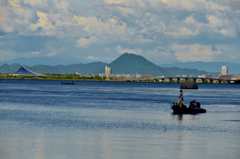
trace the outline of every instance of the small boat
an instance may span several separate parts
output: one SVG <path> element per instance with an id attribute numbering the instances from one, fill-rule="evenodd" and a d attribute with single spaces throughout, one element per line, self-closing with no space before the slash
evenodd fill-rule
<path id="1" fill-rule="evenodd" d="M 66 83 L 62 82 L 61 84 L 72 85 L 76 84 L 72 82 L 68 83 L 70 82 L 64 82 Z"/>
<path id="2" fill-rule="evenodd" d="M 198 89 L 198 85 L 197 84 L 187 83 L 186 84 L 182 84 L 180 85 L 180 89 Z"/>
<path id="3" fill-rule="evenodd" d="M 193 101 L 191 102 L 190 103 L 189 107 L 187 107 L 187 106 L 183 104 L 181 108 L 178 104 L 177 106 L 177 103 L 172 103 L 171 105 L 171 109 L 173 109 L 173 113 L 176 114 L 195 114 L 202 113 L 206 113 L 206 109 L 204 109 L 200 107 L 200 103 L 199 102 L 195 102 L 197 103 L 197 106 L 193 105 Z"/>

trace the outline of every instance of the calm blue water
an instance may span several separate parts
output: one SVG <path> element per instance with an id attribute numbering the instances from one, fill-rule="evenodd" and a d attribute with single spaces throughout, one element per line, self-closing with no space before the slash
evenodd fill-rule
<path id="1" fill-rule="evenodd" d="M 207 113 L 194 115 L 173 115 L 168 103 L 177 102 L 180 84 L 158 83 L 107 82 L 98 82 L 76 81 L 76 85 L 61 85 L 61 81 L 21 80 L 0 80 L 0 159 L 77 159 L 81 158 L 90 159 L 124 159 L 169 158 L 176 159 L 229 158 L 238 159 L 240 155 L 240 85 L 222 84 L 198 84 L 199 90 L 184 90 L 184 103 L 188 105 L 190 101 L 194 99 L 200 102 L 202 107 L 207 109 Z"/>

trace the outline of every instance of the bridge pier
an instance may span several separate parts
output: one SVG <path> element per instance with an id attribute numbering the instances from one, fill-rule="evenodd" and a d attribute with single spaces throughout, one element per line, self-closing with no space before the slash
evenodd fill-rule
<path id="1" fill-rule="evenodd" d="M 125 81 L 130 82 L 144 82 L 142 81 L 151 82 L 165 82 L 169 80 L 169 83 L 172 83 L 173 81 L 173 80 L 177 82 L 178 83 L 182 82 L 180 81 L 182 80 L 186 82 L 191 81 L 195 83 L 197 82 L 197 79 L 202 80 L 202 84 L 203 82 L 204 84 L 205 80 L 208 80 L 208 83 L 212 83 L 211 84 L 215 82 L 220 84 L 225 83 L 231 84 L 231 82 L 239 84 L 240 82 L 240 80 L 226 80 L 210 78 L 187 77 L 160 77 L 156 78 L 136 78 L 134 79 L 130 78 L 125 79 Z"/>
<path id="2" fill-rule="evenodd" d="M 213 82 L 214 81 L 210 79 L 210 83 L 212 84 Z"/>

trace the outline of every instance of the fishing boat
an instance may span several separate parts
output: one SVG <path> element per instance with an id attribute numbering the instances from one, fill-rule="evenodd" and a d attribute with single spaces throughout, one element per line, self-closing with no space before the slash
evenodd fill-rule
<path id="1" fill-rule="evenodd" d="M 185 83 L 187 84 L 182 84 L 180 85 L 180 89 L 198 89 L 198 85 L 197 84 L 189 83 Z"/>
<path id="2" fill-rule="evenodd" d="M 173 109 L 173 113 L 176 114 L 195 114 L 202 113 L 206 113 L 206 109 L 200 107 L 200 103 L 198 102 L 197 101 L 195 106 L 195 104 L 192 104 L 195 102 L 191 101 L 189 107 L 187 107 L 187 106 L 183 104 L 182 107 L 181 107 L 175 103 L 169 104 L 171 105 L 171 109 Z"/>
<path id="3" fill-rule="evenodd" d="M 60 84 L 72 85 L 76 84 L 72 82 L 74 81 L 70 82 L 63 82 Z"/>

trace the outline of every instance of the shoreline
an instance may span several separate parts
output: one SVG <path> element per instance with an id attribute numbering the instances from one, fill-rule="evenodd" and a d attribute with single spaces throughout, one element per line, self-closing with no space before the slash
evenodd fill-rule
<path id="1" fill-rule="evenodd" d="M 95 82 L 93 81 L 99 82 L 97 81 L 110 82 L 126 82 L 141 83 L 178 83 L 176 82 L 168 82 L 152 81 L 136 81 L 120 80 L 106 80 L 90 79 L 58 79 L 42 78 L 1 78 L 0 76 L 0 80 L 27 80 L 45 80 L 54 81 L 52 80 L 59 81 L 91 81 Z M 229 84 L 227 83 L 211 83 L 214 84 Z M 195 83 L 198 84 L 212 84 L 210 83 Z M 240 84 L 238 83 L 230 83 L 230 85 L 235 84 Z M 183 84 L 187 82 L 185 82 L 181 82 L 178 84 Z"/>

